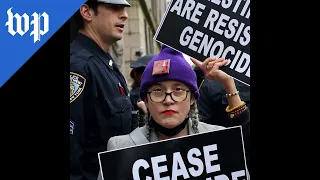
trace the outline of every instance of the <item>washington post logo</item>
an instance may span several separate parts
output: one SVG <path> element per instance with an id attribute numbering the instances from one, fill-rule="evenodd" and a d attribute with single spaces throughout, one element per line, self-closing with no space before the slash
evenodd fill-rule
<path id="1" fill-rule="evenodd" d="M 8 21 L 4 25 L 8 27 L 8 32 L 14 37 L 17 33 L 23 36 L 29 31 L 31 25 L 34 27 L 30 33 L 30 36 L 33 36 L 34 42 L 40 41 L 40 37 L 46 34 L 49 30 L 49 15 L 45 12 L 41 14 L 39 13 L 34 12 L 31 16 L 30 18 L 25 12 L 22 16 L 17 13 L 16 12 L 13 16 L 12 10 L 12 6 L 11 8 L 7 10 L 8 17 Z M 16 30 L 14 29 L 14 25 L 16 25 Z M 16 20 L 16 24 L 14 24 L 14 20 Z M 43 27 L 43 29 L 41 29 L 41 24 Z M 30 19 L 32 19 L 31 21 L 30 23 Z"/>

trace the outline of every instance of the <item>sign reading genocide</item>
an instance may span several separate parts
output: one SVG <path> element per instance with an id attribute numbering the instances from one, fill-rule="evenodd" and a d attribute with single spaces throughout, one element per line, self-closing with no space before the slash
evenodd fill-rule
<path id="1" fill-rule="evenodd" d="M 236 79 L 249 86 L 250 86 L 250 0 L 172 0 L 169 5 L 165 13 L 154 37 L 155 40 L 181 52 L 202 61 L 209 57 L 223 58 L 228 59 L 228 63 L 220 69 Z"/>
<path id="2" fill-rule="evenodd" d="M 105 180 L 176 180 L 180 179 L 197 180 L 248 180 L 247 175 L 242 133 L 241 125 L 222 130 L 192 135 L 140 145 L 128 148 L 102 152 L 98 154 L 102 177 Z"/>

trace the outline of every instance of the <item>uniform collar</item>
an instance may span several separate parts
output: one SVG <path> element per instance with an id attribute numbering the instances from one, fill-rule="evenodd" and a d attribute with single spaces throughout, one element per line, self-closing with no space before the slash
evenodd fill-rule
<path id="1" fill-rule="evenodd" d="M 87 47 L 89 51 L 93 53 L 101 59 L 105 65 L 113 70 L 113 67 L 117 65 L 114 62 L 114 61 L 108 52 L 105 52 L 97 43 L 87 36 L 79 32 L 77 37 L 77 41 L 79 41 L 83 46 Z"/>

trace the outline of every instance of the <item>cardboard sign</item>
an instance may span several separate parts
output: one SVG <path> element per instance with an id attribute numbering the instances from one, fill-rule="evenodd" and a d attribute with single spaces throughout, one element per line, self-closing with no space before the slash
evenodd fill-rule
<path id="1" fill-rule="evenodd" d="M 237 126 L 223 130 L 205 133 L 201 133 L 173 139 L 155 142 L 117 150 L 102 152 L 98 154 L 103 180 L 113 179 L 130 180 L 173 180 L 182 179 L 197 180 L 201 179 L 206 180 L 248 180 L 247 175 L 245 157 L 241 127 Z"/>
<path id="2" fill-rule="evenodd" d="M 213 57 L 229 59 L 229 63 L 219 69 L 222 70 L 231 76 L 245 84 L 250 86 L 250 0 L 176 0 L 172 0 L 168 6 L 167 9 L 154 37 L 155 40 L 198 60 L 203 61 L 209 57 Z"/>

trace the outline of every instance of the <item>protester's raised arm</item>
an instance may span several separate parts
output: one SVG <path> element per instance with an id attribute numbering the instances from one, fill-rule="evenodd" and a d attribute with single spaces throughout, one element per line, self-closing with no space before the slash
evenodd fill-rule
<path id="1" fill-rule="evenodd" d="M 191 58 L 191 61 L 202 70 L 206 78 L 209 79 L 214 80 L 224 85 L 227 94 L 226 95 L 228 100 L 229 110 L 231 110 L 238 107 L 242 105 L 243 103 L 241 100 L 235 85 L 234 80 L 233 78 L 218 68 L 226 64 L 228 61 L 222 58 L 215 58 L 209 57 L 203 62 L 200 61 L 193 58 Z"/>

